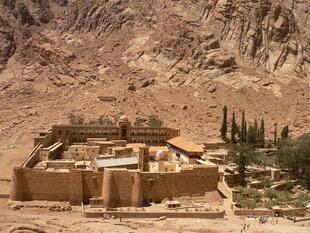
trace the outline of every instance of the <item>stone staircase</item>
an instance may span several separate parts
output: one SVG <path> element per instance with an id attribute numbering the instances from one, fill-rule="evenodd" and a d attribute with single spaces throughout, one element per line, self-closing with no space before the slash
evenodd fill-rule
<path id="1" fill-rule="evenodd" d="M 223 194 L 227 199 L 231 199 L 232 197 L 232 193 L 230 189 L 225 182 L 219 182 L 218 184 L 218 188 L 219 192 Z"/>

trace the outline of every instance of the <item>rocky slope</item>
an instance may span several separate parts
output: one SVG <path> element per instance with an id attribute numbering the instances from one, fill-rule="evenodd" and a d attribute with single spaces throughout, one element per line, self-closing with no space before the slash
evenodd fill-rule
<path id="1" fill-rule="evenodd" d="M 82 112 L 90 119 L 102 114 L 113 116 L 125 113 L 133 119 L 139 115 L 145 116 L 155 113 L 163 117 L 167 125 L 181 128 L 185 134 L 198 139 L 218 135 L 222 107 L 226 104 L 231 109 L 239 113 L 243 108 L 248 112 L 248 121 L 265 116 L 269 133 L 272 133 L 272 125 L 277 122 L 282 126 L 287 124 L 291 127 L 294 137 L 309 130 L 310 96 L 309 86 L 310 68 L 310 2 L 305 0 L 255 0 L 251 1 L 239 0 L 146 0 L 142 1 L 100 0 L 0 0 L 0 93 L 1 103 L 0 138 L 7 138 L 11 144 L 19 145 L 28 140 L 37 130 L 49 128 L 50 124 L 65 120 L 70 111 Z M 102 103 L 96 98 L 111 95 L 116 97 L 116 101 L 111 103 Z"/>

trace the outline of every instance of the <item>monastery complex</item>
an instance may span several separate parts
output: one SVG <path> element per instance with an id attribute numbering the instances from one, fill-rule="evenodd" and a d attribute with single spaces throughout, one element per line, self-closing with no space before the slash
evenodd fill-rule
<path id="1" fill-rule="evenodd" d="M 54 125 L 48 132 L 40 133 L 39 137 L 34 139 L 34 149 L 21 166 L 14 169 L 10 199 L 17 201 L 44 200 L 53 201 L 68 201 L 72 205 L 88 204 L 108 208 L 127 206 L 140 207 L 153 203 L 160 203 L 163 199 L 184 196 L 203 195 L 207 192 L 217 191 L 220 177 L 217 165 L 204 159 L 204 148 L 203 144 L 198 145 L 180 136 L 180 130 L 162 127 L 134 127 L 125 115 L 119 118 L 117 126 L 83 125 Z"/>

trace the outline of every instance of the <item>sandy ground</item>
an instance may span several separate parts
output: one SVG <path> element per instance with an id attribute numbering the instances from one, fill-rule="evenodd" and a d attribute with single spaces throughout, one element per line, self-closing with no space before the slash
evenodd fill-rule
<path id="1" fill-rule="evenodd" d="M 264 225 L 260 225 L 253 220 L 249 220 L 235 216 L 230 216 L 224 219 L 218 219 L 214 220 L 206 219 L 167 219 L 160 221 L 153 219 L 122 219 L 122 222 L 118 219 L 107 219 L 95 218 L 91 219 L 82 217 L 81 212 L 77 209 L 73 209 L 71 213 L 67 212 L 52 212 L 46 209 L 35 208 L 31 209 L 23 209 L 15 211 L 9 210 L 6 199 L 0 199 L 0 232 L 38 232 L 42 233 L 57 232 L 81 232 L 85 233 L 92 232 L 98 233 L 107 232 L 124 232 L 128 233 L 153 232 L 169 232 L 173 233 L 182 232 L 191 232 L 196 233 L 200 232 L 213 233 L 218 233 L 239 232 L 244 224 L 250 224 L 250 227 L 243 233 L 308 233 L 310 230 L 310 222 L 298 223 L 294 223 L 288 220 L 280 218 L 278 224 L 270 222 Z"/>

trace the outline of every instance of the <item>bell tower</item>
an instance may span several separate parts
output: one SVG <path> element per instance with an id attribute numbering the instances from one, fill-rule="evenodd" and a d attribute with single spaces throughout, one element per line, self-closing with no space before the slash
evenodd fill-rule
<path id="1" fill-rule="evenodd" d="M 123 115 L 122 115 L 118 121 L 119 133 L 118 131 L 119 137 L 123 140 L 127 140 L 129 135 L 129 129 L 131 126 L 131 125 L 130 121 L 129 121 L 127 116 Z"/>

